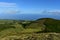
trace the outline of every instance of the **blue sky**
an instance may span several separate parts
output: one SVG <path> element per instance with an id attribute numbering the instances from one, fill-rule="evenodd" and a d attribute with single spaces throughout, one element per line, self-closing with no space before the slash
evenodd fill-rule
<path id="1" fill-rule="evenodd" d="M 43 12 L 51 13 L 55 13 L 55 12 L 59 13 L 60 11 L 60 0 L 0 0 L 0 13 L 24 13 L 24 14 L 28 13 L 29 14 L 30 13 L 35 14 L 36 13 L 43 14 Z"/>

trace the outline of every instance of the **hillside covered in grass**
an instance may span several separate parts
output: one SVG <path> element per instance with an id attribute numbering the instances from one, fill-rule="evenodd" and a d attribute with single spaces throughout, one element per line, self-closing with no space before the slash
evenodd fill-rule
<path id="1" fill-rule="evenodd" d="M 33 20 L 35 21 L 25 20 L 0 20 L 0 39 L 3 40 L 11 40 L 9 39 L 13 40 L 11 39 L 15 40 L 29 40 L 27 39 L 32 40 L 46 40 L 44 39 L 49 40 L 59 40 L 60 36 L 60 20 L 58 20 L 50 18 L 40 18 L 42 19 Z M 33 36 L 33 34 L 34 34 L 34 35 Z M 15 39 L 15 38 L 16 38 L 17 39 Z"/>

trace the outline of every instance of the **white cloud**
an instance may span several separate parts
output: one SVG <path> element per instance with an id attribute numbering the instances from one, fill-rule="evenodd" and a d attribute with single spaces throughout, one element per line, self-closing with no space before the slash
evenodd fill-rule
<path id="1" fill-rule="evenodd" d="M 7 13 L 11 14 L 20 13 L 19 8 L 18 8 L 16 3 L 12 3 L 4 2 L 0 2 L 0 13 Z"/>
<path id="2" fill-rule="evenodd" d="M 0 2 L 0 7 L 16 7 L 17 4 L 16 3 L 12 3 L 4 2 Z"/>
<path id="3" fill-rule="evenodd" d="M 52 15 L 60 15 L 60 10 L 44 10 L 39 14 L 43 14 Z"/>
<path id="4" fill-rule="evenodd" d="M 48 11 L 48 13 L 56 15 L 60 15 L 60 10 L 50 10 L 52 11 Z"/>
<path id="5" fill-rule="evenodd" d="M 5 11 L 0 11 L 0 13 L 7 14 L 17 14 L 21 12 L 18 10 L 7 10 Z"/>
<path id="6" fill-rule="evenodd" d="M 5 13 L 12 14 L 20 13 L 20 11 L 18 10 L 8 10 L 10 11 L 6 11 Z"/>

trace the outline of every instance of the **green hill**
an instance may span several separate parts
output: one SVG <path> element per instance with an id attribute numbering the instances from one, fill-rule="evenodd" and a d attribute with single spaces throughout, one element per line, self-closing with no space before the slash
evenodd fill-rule
<path id="1" fill-rule="evenodd" d="M 50 18 L 40 18 L 42 19 L 33 20 L 35 21 L 23 20 L 0 20 L 0 40 L 59 40 L 60 38 L 60 20 L 58 20 Z"/>
<path id="2" fill-rule="evenodd" d="M 27 30 L 31 30 L 30 32 L 32 31 L 32 32 L 34 31 L 35 32 L 35 31 L 38 32 L 39 31 L 39 32 L 60 32 L 60 20 L 52 19 L 52 18 L 42 18 L 34 21 L 28 21 L 28 20 L 25 20 L 25 21 L 20 21 L 20 20 L 0 20 L 0 31 L 4 30 L 4 29 L 14 28 L 15 29 L 15 28 L 19 28 L 20 27 L 20 29 L 23 29 L 25 31 L 26 30 L 28 32 Z M 34 30 L 32 31 L 32 30 Z M 37 30 L 37 31 L 36 30 Z"/>
<path id="3" fill-rule="evenodd" d="M 37 20 L 36 20 L 33 22 L 28 26 L 25 28 L 34 28 L 32 29 L 36 28 L 37 30 L 37 28 L 42 29 L 39 31 L 48 32 L 60 32 L 60 20 L 58 20 L 50 18 L 42 18 Z"/>
<path id="4" fill-rule="evenodd" d="M 37 20 L 39 24 L 40 23 L 43 22 L 41 23 L 45 25 L 45 30 L 43 31 L 48 32 L 60 32 L 60 20 L 58 20 L 50 18 L 44 18 L 40 20 L 39 19 Z M 41 20 L 42 20 L 42 21 L 41 22 Z"/>

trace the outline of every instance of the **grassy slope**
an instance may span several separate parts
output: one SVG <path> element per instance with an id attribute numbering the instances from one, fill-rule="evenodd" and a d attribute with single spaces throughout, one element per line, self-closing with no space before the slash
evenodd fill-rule
<path id="1" fill-rule="evenodd" d="M 49 18 L 41 18 L 43 19 L 39 19 L 35 21 L 22 21 L 22 22 L 18 20 L 19 21 L 13 20 L 0 20 L 0 31 L 5 30 L 3 29 L 15 28 L 13 29 L 19 28 L 20 29 L 24 32 L 39 32 L 39 31 L 43 32 L 41 31 L 46 32 L 60 32 L 60 20 L 57 20 Z M 23 30 L 24 30 L 25 31 L 23 31 Z"/>
<path id="2" fill-rule="evenodd" d="M 0 38 L 3 38 L 7 36 L 14 36 L 14 35 L 19 35 L 19 36 L 22 36 L 23 34 L 27 37 L 26 40 L 28 39 L 30 39 L 30 37 L 31 37 L 31 40 L 34 40 L 32 39 L 33 38 L 35 39 L 36 38 L 36 40 L 44 40 L 47 39 L 47 40 L 49 39 L 48 37 L 46 38 L 45 37 L 47 35 L 48 36 L 49 35 L 50 36 L 50 34 L 49 33 L 52 33 L 53 34 L 52 32 L 60 32 L 60 20 L 50 19 L 50 18 L 42 18 L 42 19 L 39 19 L 34 21 L 22 21 L 22 22 L 18 20 L 16 21 L 16 20 L 0 20 Z M 55 40 L 56 39 L 56 40 L 59 40 L 60 37 L 60 35 L 59 35 L 60 33 L 59 34 L 57 33 L 57 35 L 56 34 L 52 35 L 53 39 L 51 38 L 50 39 Z M 36 37 L 33 36 L 32 34 L 34 34 Z M 45 32 L 45 33 L 42 33 L 42 32 Z M 24 39 L 24 36 L 22 37 Z M 47 31 L 48 33 L 46 33 Z M 29 36 L 30 34 L 31 36 Z M 35 33 L 37 33 L 35 34 Z M 40 38 L 40 37 L 42 37 Z M 27 36 L 28 36 L 28 37 Z M 33 37 L 32 37 L 33 36 Z"/>
<path id="3" fill-rule="evenodd" d="M 33 22 L 29 25 L 26 26 L 26 28 L 36 29 L 39 30 L 40 28 L 40 32 L 58 32 L 59 34 L 60 30 L 60 20 L 58 20 L 50 18 L 41 18 L 43 19 L 39 19 Z"/>

